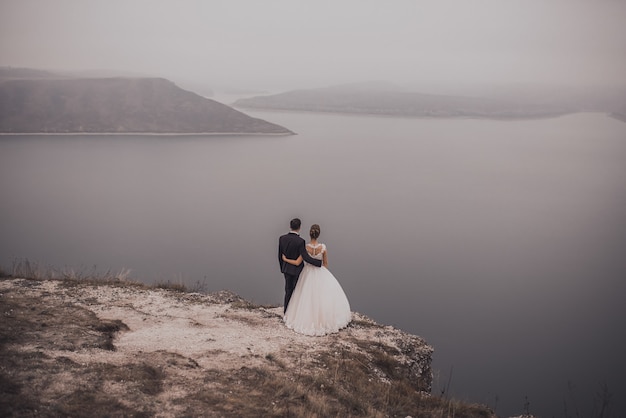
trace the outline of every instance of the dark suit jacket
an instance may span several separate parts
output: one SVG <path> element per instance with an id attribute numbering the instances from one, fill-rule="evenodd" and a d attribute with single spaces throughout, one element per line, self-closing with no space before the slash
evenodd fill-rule
<path id="1" fill-rule="evenodd" d="M 323 261 L 311 257 L 306 250 L 305 245 L 305 240 L 301 238 L 298 234 L 291 232 L 281 236 L 279 240 L 278 258 L 280 264 L 281 272 L 298 276 L 304 267 L 304 262 L 297 266 L 282 261 L 282 253 L 289 259 L 297 259 L 300 254 L 305 261 L 318 267 L 321 267 Z"/>

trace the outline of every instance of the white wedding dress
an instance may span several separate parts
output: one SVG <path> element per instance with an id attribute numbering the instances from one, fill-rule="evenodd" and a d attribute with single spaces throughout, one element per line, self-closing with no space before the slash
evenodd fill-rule
<path id="1" fill-rule="evenodd" d="M 336 332 L 347 325 L 351 320 L 351 312 L 348 300 L 340 284 L 329 270 L 325 267 L 318 268 L 306 262 L 285 312 L 284 320 L 287 327 L 299 333 L 312 336 L 319 336 Z M 319 243 L 314 247 L 308 245 L 309 249 L 322 247 L 320 253 L 311 257 L 321 260 L 326 249 L 324 244 Z"/>

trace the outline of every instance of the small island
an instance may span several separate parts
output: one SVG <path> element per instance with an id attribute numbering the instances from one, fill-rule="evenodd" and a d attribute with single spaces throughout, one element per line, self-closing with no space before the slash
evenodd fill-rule
<path id="1" fill-rule="evenodd" d="M 251 134 L 292 135 L 293 131 L 261 119 L 254 118 L 223 104 L 183 89 L 172 82 L 162 78 L 120 77 L 84 78 L 68 76 L 37 70 L 0 68 L 0 133 L 5 134 L 169 134 L 173 135 L 206 134 Z"/>

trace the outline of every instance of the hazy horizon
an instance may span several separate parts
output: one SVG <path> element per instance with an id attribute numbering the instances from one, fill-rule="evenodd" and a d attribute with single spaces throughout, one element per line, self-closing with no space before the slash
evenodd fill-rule
<path id="1" fill-rule="evenodd" d="M 496 84 L 625 85 L 626 63 L 626 3 L 608 0 L 598 2 L 518 0 L 510 1 L 482 0 L 469 3 L 453 1 L 383 1 L 297 2 L 282 0 L 259 2 L 242 0 L 210 1 L 191 0 L 179 2 L 155 1 L 114 2 L 63 0 L 48 2 L 0 0 L 0 65 L 66 71 L 111 70 L 169 78 L 180 83 L 198 83 L 218 89 L 248 89 L 283 90 L 378 80 L 419 87 Z"/>

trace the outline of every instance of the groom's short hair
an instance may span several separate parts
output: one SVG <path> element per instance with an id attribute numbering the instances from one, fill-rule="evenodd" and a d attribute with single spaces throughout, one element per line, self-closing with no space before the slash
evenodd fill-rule
<path id="1" fill-rule="evenodd" d="M 301 227 L 301 221 L 299 218 L 295 218 L 290 221 L 290 226 L 291 230 L 296 231 L 300 229 Z"/>

